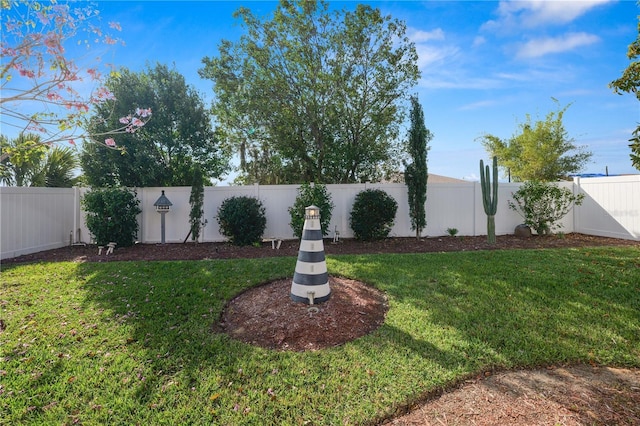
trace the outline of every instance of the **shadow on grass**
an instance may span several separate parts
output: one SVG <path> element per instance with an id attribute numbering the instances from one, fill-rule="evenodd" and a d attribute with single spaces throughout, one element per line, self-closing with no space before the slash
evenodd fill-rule
<path id="1" fill-rule="evenodd" d="M 206 395 L 218 395 L 219 404 L 243 410 L 243 403 L 254 412 L 269 416 L 270 399 L 263 400 L 267 389 L 279 389 L 278 407 L 272 407 L 273 422 L 296 423 L 308 420 L 326 424 L 340 423 L 349 418 L 358 418 L 362 421 L 380 416 L 418 394 L 426 387 L 443 386 L 462 370 L 469 371 L 478 362 L 453 346 L 440 347 L 399 324 L 387 323 L 370 335 L 343 346 L 322 351 L 299 353 L 271 351 L 241 343 L 215 331 L 215 326 L 227 301 L 245 289 L 284 276 L 290 276 L 296 259 L 275 259 L 187 262 L 139 262 L 134 269 L 131 263 L 83 264 L 78 267 L 78 274 L 84 278 L 85 309 L 99 310 L 116 331 L 117 338 L 103 343 L 102 351 L 116 353 L 127 358 L 128 367 L 117 370 L 122 377 L 114 377 L 114 382 L 122 382 L 132 390 L 132 399 L 142 407 L 155 407 L 175 383 L 176 391 L 172 398 L 183 399 L 191 388 L 198 392 L 206 386 Z M 301 397 L 305 402 L 304 406 L 294 406 Z"/>
<path id="2" fill-rule="evenodd" d="M 132 371 L 124 379 L 135 389 L 135 405 L 166 408 L 168 397 L 183 408 L 167 420 L 202 421 L 201 414 L 191 413 L 195 401 L 209 398 L 225 410 L 225 416 L 212 418 L 224 422 L 259 422 L 264 417 L 275 423 L 298 423 L 308 421 L 323 424 L 343 423 L 346 419 L 359 423 L 382 418 L 438 389 L 484 369 L 543 365 L 566 362 L 589 362 L 639 367 L 640 352 L 640 251 L 632 249 L 586 249 L 401 255 L 340 256 L 327 258 L 329 272 L 367 282 L 386 292 L 391 305 L 384 325 L 369 335 L 345 345 L 323 351 L 302 353 L 275 352 L 240 343 L 213 331 L 226 302 L 241 291 L 267 281 L 291 275 L 296 259 L 282 258 L 189 262 L 138 262 L 135 269 L 118 263 L 80 265 L 77 270 L 84 278 L 85 308 L 99 307 L 107 322 L 118 328 L 117 339 L 104 342 L 104 351 L 113 351 L 130 358 Z"/>
<path id="3" fill-rule="evenodd" d="M 547 364 L 551 362 L 588 361 L 605 364 L 637 365 L 640 352 L 640 251 L 636 249 L 600 249 L 512 251 L 397 256 L 390 260 L 388 256 L 347 257 L 332 259 L 331 266 L 341 272 L 371 282 L 389 294 L 393 313 L 393 303 L 410 305 L 428 326 L 427 334 L 433 339 L 435 328 L 447 328 L 453 330 L 466 342 L 475 346 L 489 348 L 492 354 L 500 354 L 497 360 L 506 366 Z"/>

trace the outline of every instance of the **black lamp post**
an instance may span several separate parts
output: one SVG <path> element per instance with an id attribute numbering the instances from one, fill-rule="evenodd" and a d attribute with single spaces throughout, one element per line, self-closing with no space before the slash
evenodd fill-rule
<path id="1" fill-rule="evenodd" d="M 157 212 L 161 214 L 161 244 L 165 244 L 165 216 L 168 211 L 169 213 L 170 207 L 172 204 L 169 199 L 165 196 L 165 192 L 163 189 L 161 195 L 158 199 L 154 204 Z"/>

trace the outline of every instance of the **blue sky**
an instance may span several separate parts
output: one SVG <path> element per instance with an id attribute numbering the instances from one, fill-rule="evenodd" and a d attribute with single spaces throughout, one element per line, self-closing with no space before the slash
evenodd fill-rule
<path id="1" fill-rule="evenodd" d="M 422 77 L 416 90 L 425 113 L 425 125 L 434 134 L 428 159 L 429 173 L 468 179 L 477 179 L 479 160 L 489 158 L 478 138 L 485 133 L 504 138 L 510 138 L 529 114 L 535 119 L 543 120 L 548 112 L 558 109 L 551 97 L 558 99 L 561 106 L 573 103 L 564 116 L 565 128 L 578 145 L 585 145 L 595 155 L 583 172 L 604 173 L 607 166 L 610 174 L 638 173 L 630 164 L 628 142 L 632 131 L 640 120 L 640 103 L 631 95 L 616 96 L 606 85 L 620 76 L 629 63 L 626 54 L 628 45 L 637 37 L 637 17 L 640 11 L 635 1 L 615 1 L 602 0 L 589 2 L 571 1 L 368 1 L 364 2 L 406 22 L 410 38 L 416 43 Z M 232 14 L 239 6 L 246 6 L 259 16 L 266 16 L 276 7 L 277 2 L 203 1 L 102 1 L 97 3 L 104 22 L 118 21 L 122 28 L 120 35 L 127 45 L 110 50 L 103 60 L 138 71 L 157 62 L 172 65 L 210 102 L 213 96 L 211 81 L 200 79 L 197 72 L 204 56 L 215 56 L 220 39 L 236 40 L 243 32 Z M 357 2 L 329 2 L 334 9 L 354 9 Z"/>

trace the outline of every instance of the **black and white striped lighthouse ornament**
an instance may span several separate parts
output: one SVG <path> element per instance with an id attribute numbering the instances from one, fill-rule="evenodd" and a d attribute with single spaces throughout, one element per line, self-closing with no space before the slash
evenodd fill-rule
<path id="1" fill-rule="evenodd" d="M 330 289 L 324 251 L 322 231 L 320 221 L 320 209 L 316 206 L 312 205 L 305 208 L 305 218 L 299 252 L 292 284 L 290 296 L 292 300 L 309 304 L 311 305 L 324 302 L 330 298 Z"/>

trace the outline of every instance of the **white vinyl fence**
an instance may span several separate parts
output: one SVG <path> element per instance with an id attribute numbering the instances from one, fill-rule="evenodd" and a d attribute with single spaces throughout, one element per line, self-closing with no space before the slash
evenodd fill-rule
<path id="1" fill-rule="evenodd" d="M 70 233 L 79 224 L 75 219 L 79 214 L 76 201 L 77 191 L 73 189 L 55 188 L 0 187 L 0 260 L 24 254 L 61 247 L 70 243 Z"/>
<path id="2" fill-rule="evenodd" d="M 575 231 L 586 234 L 626 239 L 640 240 L 640 175 L 628 176 L 574 179 L 576 190 L 586 195 L 583 204 L 575 208 Z"/>
<path id="3" fill-rule="evenodd" d="M 62 189 L 1 187 L 0 192 L 0 260 L 79 242 L 92 243 L 91 235 L 86 227 L 80 201 L 87 189 Z M 635 240 L 640 240 L 640 176 L 579 179 L 559 184 L 586 195 L 584 204 L 571 211 L 563 220 L 562 232 L 573 232 Z M 460 236 L 486 235 L 486 216 L 483 210 L 481 189 L 478 182 L 429 183 L 426 206 L 427 226 L 422 236 L 445 236 L 447 228 L 457 228 Z M 208 221 L 200 241 L 224 241 L 225 237 L 220 234 L 215 216 L 223 200 L 232 196 L 251 196 L 260 199 L 266 209 L 267 225 L 264 236 L 285 239 L 294 239 L 288 209 L 296 200 L 298 185 L 280 185 L 264 186 L 205 187 L 204 217 Z M 161 241 L 160 217 L 153 205 L 163 190 L 173 205 L 166 217 L 165 241 L 169 243 L 183 242 L 189 233 L 190 187 L 136 188 L 142 211 L 139 217 L 139 231 L 138 238 L 141 243 L 157 243 Z M 341 238 L 351 238 L 353 234 L 349 226 L 349 217 L 356 194 L 365 189 L 376 188 L 384 190 L 398 202 L 398 210 L 391 236 L 407 237 L 416 235 L 411 229 L 408 211 L 407 190 L 404 184 L 347 184 L 327 186 L 335 206 L 332 213 L 329 238 L 338 230 Z M 498 235 L 510 234 L 523 219 L 508 208 L 508 202 L 520 184 L 500 182 L 498 210 L 496 216 L 496 231 Z"/>

